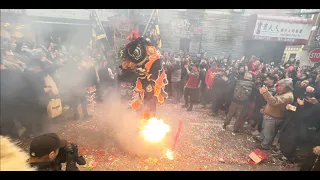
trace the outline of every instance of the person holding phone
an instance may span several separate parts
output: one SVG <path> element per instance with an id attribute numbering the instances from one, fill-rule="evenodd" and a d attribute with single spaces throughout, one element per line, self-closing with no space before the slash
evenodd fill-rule
<path id="1" fill-rule="evenodd" d="M 308 154 L 312 151 L 310 150 L 318 144 L 314 142 L 318 130 L 320 126 L 320 122 L 317 118 L 320 116 L 319 109 L 319 104 L 315 98 L 311 95 L 315 88 L 308 86 L 305 92 L 306 94 L 305 98 L 297 98 L 297 102 L 292 104 L 288 104 L 286 107 L 287 112 L 286 113 L 286 118 L 282 130 L 281 130 L 279 142 L 280 142 L 280 149 L 283 154 L 283 157 L 281 157 L 281 160 L 289 160 L 294 161 L 294 155 L 298 146 L 301 149 L 300 154 Z"/>
<path id="2" fill-rule="evenodd" d="M 252 135 L 257 136 L 262 130 L 263 115 L 260 111 L 262 107 L 266 105 L 266 103 L 267 103 L 262 94 L 259 93 L 259 88 L 263 86 L 263 85 L 267 86 L 269 93 L 274 96 L 276 92 L 275 88 L 274 88 L 276 81 L 277 83 L 277 78 L 274 76 L 270 74 L 271 75 L 268 75 L 263 83 L 261 82 L 256 82 L 253 91 L 254 95 L 254 107 L 253 112 L 250 118 L 253 121 L 251 125 L 253 127 L 257 126 L 257 130 L 252 132 Z"/>
<path id="3" fill-rule="evenodd" d="M 311 119 L 303 119 L 307 121 L 305 123 L 302 119 L 303 124 L 307 124 L 307 126 L 303 126 L 307 136 L 304 137 L 309 139 L 307 143 L 306 142 L 305 150 L 307 155 L 305 159 L 304 159 L 300 168 L 300 171 L 320 171 L 320 159 L 319 161 L 320 153 L 320 119 L 319 121 L 320 113 L 320 104 L 318 100 L 314 97 L 305 97 L 307 98 L 303 100 L 308 104 L 312 104 L 312 109 L 314 114 L 313 114 Z M 315 89 L 309 88 L 310 91 L 314 90 Z"/>
<path id="4" fill-rule="evenodd" d="M 289 104 L 293 102 L 294 98 L 292 91 L 293 91 L 293 84 L 292 79 L 283 79 L 276 83 L 276 93 L 274 96 L 269 92 L 267 87 L 265 86 L 264 86 L 259 89 L 260 93 L 261 94 L 262 94 L 267 103 L 261 110 L 264 116 L 263 115 L 263 120 L 262 131 L 258 139 L 262 142 L 258 148 L 265 150 L 269 149 L 269 147 L 273 142 L 276 135 L 279 124 L 284 120 L 286 107 L 288 103 Z"/>

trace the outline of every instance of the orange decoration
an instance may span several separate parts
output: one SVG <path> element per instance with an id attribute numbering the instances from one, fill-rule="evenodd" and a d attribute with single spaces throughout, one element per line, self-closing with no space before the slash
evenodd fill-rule
<path id="1" fill-rule="evenodd" d="M 125 69 L 132 69 L 136 67 L 136 64 L 133 63 L 127 60 L 123 60 L 122 64 L 122 68 Z"/>
<path id="2" fill-rule="evenodd" d="M 141 103 L 141 102 L 139 98 L 138 98 L 134 100 L 133 101 L 131 104 L 132 109 L 135 110 L 136 110 L 140 107 Z"/>
<path id="3" fill-rule="evenodd" d="M 155 82 L 154 93 L 154 95 L 158 97 L 160 95 L 162 87 L 165 85 L 164 80 L 166 77 L 166 76 L 164 69 L 158 78 Z"/>
<path id="4" fill-rule="evenodd" d="M 155 61 L 160 59 L 160 56 L 158 54 L 154 54 L 154 55 L 149 56 L 149 61 L 145 64 L 145 68 L 147 72 L 151 72 L 150 71 L 152 65 Z"/>
<path id="5" fill-rule="evenodd" d="M 164 103 L 164 98 L 161 93 L 160 93 L 157 98 L 159 103 L 162 104 Z"/>
<path id="6" fill-rule="evenodd" d="M 143 90 L 142 83 L 140 79 L 138 79 L 136 83 L 135 91 L 141 92 Z"/>
<path id="7" fill-rule="evenodd" d="M 142 90 L 139 95 L 140 95 L 140 98 L 143 99 L 144 99 L 144 94 L 145 90 Z"/>

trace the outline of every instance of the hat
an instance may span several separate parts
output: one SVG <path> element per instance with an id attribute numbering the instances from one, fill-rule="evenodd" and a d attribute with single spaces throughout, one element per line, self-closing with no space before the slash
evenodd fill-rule
<path id="1" fill-rule="evenodd" d="M 287 79 L 282 79 L 278 82 L 284 84 L 284 86 L 288 87 L 289 89 L 293 90 L 293 80 L 290 78 L 285 78 Z"/>
<path id="2" fill-rule="evenodd" d="M 32 140 L 30 146 L 30 156 L 33 157 L 42 157 L 49 154 L 53 151 L 55 151 L 61 147 L 65 147 L 67 143 L 67 141 L 59 138 L 57 134 L 53 133 L 47 133 L 49 134 L 44 134 L 37 137 Z"/>

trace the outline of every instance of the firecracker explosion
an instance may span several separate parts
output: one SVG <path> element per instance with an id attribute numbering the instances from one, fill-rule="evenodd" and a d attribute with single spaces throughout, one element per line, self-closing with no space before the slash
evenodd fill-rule
<path id="1" fill-rule="evenodd" d="M 158 119 L 155 117 L 153 117 L 147 120 L 142 120 L 143 123 L 141 125 L 140 132 L 142 136 L 148 143 L 157 144 L 164 144 L 165 139 L 170 131 L 171 129 L 169 125 L 165 123 L 162 119 Z M 172 160 L 174 159 L 173 155 L 173 151 L 169 148 L 166 148 L 163 153 L 166 158 L 170 160 Z"/>
<path id="2" fill-rule="evenodd" d="M 170 130 L 170 129 L 169 125 L 165 124 L 163 121 L 163 120 L 152 117 L 151 119 L 147 120 L 147 122 L 145 126 L 143 128 L 141 132 L 144 138 L 148 141 L 152 143 L 156 143 L 162 141 Z"/>

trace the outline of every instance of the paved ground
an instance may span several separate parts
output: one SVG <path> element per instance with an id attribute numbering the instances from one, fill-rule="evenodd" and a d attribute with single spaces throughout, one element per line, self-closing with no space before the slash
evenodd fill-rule
<path id="1" fill-rule="evenodd" d="M 69 141 L 77 143 L 80 148 L 80 152 L 87 158 L 87 165 L 80 168 L 84 170 L 178 170 L 198 171 L 205 170 L 210 171 L 214 170 L 223 171 L 255 171 L 259 170 L 266 171 L 294 171 L 298 169 L 295 165 L 285 164 L 279 161 L 277 156 L 268 151 L 269 156 L 267 160 L 257 165 L 250 165 L 248 162 L 248 154 L 255 149 L 256 143 L 251 136 L 245 133 L 234 135 L 229 131 L 225 131 L 221 128 L 223 123 L 221 117 L 211 118 L 206 114 L 206 110 L 197 105 L 192 112 L 188 112 L 180 107 L 180 104 L 173 104 L 169 102 L 164 105 L 158 107 L 157 116 L 166 121 L 171 127 L 171 135 L 176 132 L 179 119 L 183 121 L 183 126 L 174 155 L 174 160 L 169 160 L 159 155 L 150 155 L 151 150 L 144 147 L 135 136 L 137 129 L 137 119 L 136 115 L 131 113 L 115 101 L 108 101 L 108 103 L 98 104 L 94 109 L 94 115 L 93 119 L 89 121 L 79 120 L 80 121 L 69 120 L 67 112 L 66 118 L 62 120 L 54 125 L 50 125 L 48 131 L 55 132 Z M 30 140 L 25 140 L 23 144 L 26 149 Z"/>

